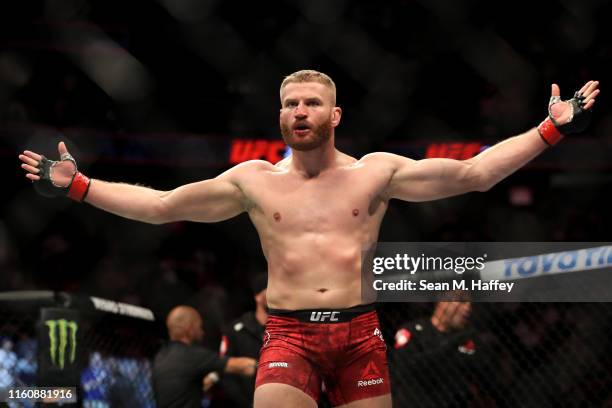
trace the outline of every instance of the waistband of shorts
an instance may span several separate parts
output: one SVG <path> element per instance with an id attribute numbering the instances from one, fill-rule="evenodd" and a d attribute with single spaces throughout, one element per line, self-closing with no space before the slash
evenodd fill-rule
<path id="1" fill-rule="evenodd" d="M 359 305 L 353 307 L 342 309 L 307 309 L 295 310 L 273 309 L 269 309 L 267 313 L 271 316 L 286 317 L 294 318 L 302 322 L 313 323 L 334 323 L 347 322 L 361 315 L 375 310 L 375 306 L 374 302 L 369 304 Z"/>

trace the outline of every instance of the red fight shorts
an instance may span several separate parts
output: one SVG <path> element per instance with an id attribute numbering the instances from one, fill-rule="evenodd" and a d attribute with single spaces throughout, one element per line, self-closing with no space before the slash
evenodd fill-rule
<path id="1" fill-rule="evenodd" d="M 270 383 L 283 383 L 297 388 L 318 402 L 323 387 L 327 393 L 329 399 L 333 406 L 342 405 L 358 400 L 384 395 L 390 393 L 389 375 L 385 344 L 380 329 L 378 318 L 373 305 L 361 305 L 349 309 L 331 310 L 301 310 L 295 311 L 271 310 L 267 321 L 256 379 L 256 387 Z"/>

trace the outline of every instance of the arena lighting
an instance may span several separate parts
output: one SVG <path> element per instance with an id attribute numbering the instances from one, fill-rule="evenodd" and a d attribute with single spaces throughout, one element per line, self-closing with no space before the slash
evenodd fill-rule
<path id="1" fill-rule="evenodd" d="M 99 27 L 93 24 L 84 22 L 80 24 L 75 24 L 63 26 L 58 31 L 57 44 L 62 47 L 67 56 L 93 81 L 113 99 L 122 103 L 134 102 L 146 99 L 153 93 L 155 86 L 154 79 L 145 66 L 127 50 L 116 42 Z M 78 50 L 78 52 L 70 52 L 70 50 Z"/>
<path id="2" fill-rule="evenodd" d="M 253 139 L 233 139 L 231 145 L 229 160 L 231 164 L 237 164 L 249 160 L 264 159 L 272 163 L 275 163 L 283 159 L 285 151 L 287 148 L 284 142 L 279 140 Z"/>
<path id="3" fill-rule="evenodd" d="M 262 139 L 234 139 L 231 144 L 229 160 L 231 164 L 237 164 L 249 160 L 265 159 L 272 163 L 276 163 L 285 157 L 286 145 L 281 141 Z M 440 143 L 433 143 L 427 146 L 425 158 L 448 158 L 464 160 L 473 157 L 483 150 L 489 147 L 479 142 L 444 142 Z"/>
<path id="4" fill-rule="evenodd" d="M 476 155 L 487 148 L 489 147 L 480 142 L 443 142 L 441 143 L 432 143 L 427 146 L 425 158 L 448 158 L 462 160 L 468 159 Z"/>

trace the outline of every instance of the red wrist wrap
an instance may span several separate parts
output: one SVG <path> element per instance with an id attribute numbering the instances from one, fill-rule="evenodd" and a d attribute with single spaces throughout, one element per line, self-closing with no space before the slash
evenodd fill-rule
<path id="1" fill-rule="evenodd" d="M 550 146 L 552 146 L 559 142 L 563 137 L 563 136 L 556 127 L 555 127 L 550 118 L 546 118 L 537 128 L 540 135 L 544 142 Z"/>
<path id="2" fill-rule="evenodd" d="M 76 201 L 81 202 L 84 200 L 87 195 L 89 189 L 90 183 L 90 179 L 81 173 L 77 172 L 74 177 L 69 189 L 68 193 L 68 197 Z"/>

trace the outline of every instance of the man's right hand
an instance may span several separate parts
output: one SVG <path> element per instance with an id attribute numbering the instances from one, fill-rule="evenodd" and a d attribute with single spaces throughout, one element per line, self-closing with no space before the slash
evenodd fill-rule
<path id="1" fill-rule="evenodd" d="M 75 160 L 69 153 L 64 143 L 59 141 L 58 150 L 60 154 L 60 161 L 56 161 L 50 160 L 39 154 L 30 151 L 26 151 L 18 157 L 22 160 L 22 168 L 27 171 L 26 177 L 30 179 L 34 184 L 35 190 L 40 194 L 48 197 L 67 196 L 75 201 L 82 202 L 88 194 L 91 180 L 78 171 Z"/>
<path id="2" fill-rule="evenodd" d="M 54 165 L 50 170 L 50 176 L 54 184 L 59 187 L 66 187 L 71 183 L 73 175 L 76 171 L 76 168 L 73 162 L 69 160 L 63 160 Z M 25 176 L 34 182 L 41 180 L 39 166 L 43 156 L 34 152 L 26 150 L 18 158 L 23 162 L 21 166 L 27 172 Z M 69 152 L 68 151 L 64 142 L 59 142 L 58 147 L 58 151 L 61 157 Z"/>

